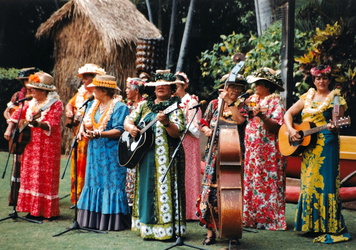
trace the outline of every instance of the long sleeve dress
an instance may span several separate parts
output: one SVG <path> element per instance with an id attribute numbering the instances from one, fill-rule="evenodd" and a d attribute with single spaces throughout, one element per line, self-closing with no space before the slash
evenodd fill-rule
<path id="1" fill-rule="evenodd" d="M 167 170 L 173 153 L 179 142 L 179 138 L 174 138 L 170 137 L 162 123 L 157 121 L 152 127 L 154 136 L 154 144 L 144 155 L 137 166 L 135 191 L 132 218 L 132 230 L 139 232 L 141 237 L 145 239 L 167 240 L 172 238 L 176 235 L 184 236 L 186 231 L 185 216 L 184 165 L 184 151 L 181 146 L 168 172 Z M 151 97 L 145 101 L 141 102 L 137 108 L 127 117 L 137 125 L 141 122 L 147 123 L 151 121 L 157 116 L 158 112 L 164 110 L 175 102 L 180 101 L 177 96 L 156 105 Z M 179 131 L 183 132 L 185 128 L 185 122 L 183 113 L 181 109 L 178 109 L 169 114 L 169 120 L 177 126 Z"/>
<path id="2" fill-rule="evenodd" d="M 243 215 L 243 223 L 245 227 L 273 230 L 286 230 L 285 205 L 285 173 L 286 159 L 279 151 L 278 146 L 277 135 L 269 132 L 266 128 L 263 121 L 258 116 L 246 116 L 247 122 L 245 133 L 244 186 L 244 193 L 243 200 L 244 204 Z M 262 110 L 266 110 L 265 115 L 282 126 L 284 113 L 285 109 L 279 94 L 272 94 L 261 100 L 257 95 L 253 95 L 245 101 L 253 105 L 260 106 Z"/>
<path id="3" fill-rule="evenodd" d="M 22 156 L 20 175 L 21 181 L 18 199 L 17 210 L 21 212 L 29 212 L 32 216 L 49 218 L 59 216 L 60 212 L 59 205 L 59 198 L 58 194 L 59 190 L 60 161 L 61 153 L 61 118 L 63 110 L 63 105 L 59 99 L 54 103 L 41 113 L 41 117 L 36 120 L 49 126 L 49 132 L 39 128 L 31 127 L 31 137 L 30 141 L 26 147 Z M 21 119 L 31 120 L 31 116 L 34 114 L 50 100 L 52 95 L 49 94 L 45 102 L 39 104 L 36 99 L 32 99 L 24 108 Z M 12 115 L 11 119 L 16 122 L 20 113 L 20 108 Z"/>
<path id="4" fill-rule="evenodd" d="M 97 138 L 89 141 L 88 147 L 87 164 L 84 187 L 78 202 L 78 223 L 83 227 L 92 228 L 102 230 L 118 231 L 130 228 L 130 214 L 125 190 L 126 168 L 119 165 L 118 156 L 118 140 L 109 138 Z M 84 119 L 84 124 L 92 123 L 95 128 L 107 130 L 116 129 L 124 132 L 123 123 L 125 118 L 129 113 L 127 106 L 115 98 L 103 114 L 99 114 L 99 106 L 100 102 L 96 100 L 89 104 L 89 110 Z"/>
<path id="5" fill-rule="evenodd" d="M 327 243 L 331 243 L 341 241 L 346 241 L 350 239 L 350 235 L 347 231 L 343 217 L 341 213 L 342 206 L 340 196 L 339 138 L 338 133 L 334 133 L 326 129 L 316 133 L 317 139 L 315 146 L 310 146 L 302 153 L 301 174 L 301 190 L 296 212 L 294 230 L 299 231 L 319 233 L 326 233 L 313 241 Z M 300 97 L 303 101 L 305 105 L 302 111 L 302 120 L 315 123 L 316 126 L 321 126 L 326 124 L 332 117 L 332 109 L 334 105 L 334 95 L 335 91 L 332 91 L 323 103 L 311 100 L 316 90 L 312 89 Z M 340 105 L 346 106 L 345 98 L 339 97 Z"/>

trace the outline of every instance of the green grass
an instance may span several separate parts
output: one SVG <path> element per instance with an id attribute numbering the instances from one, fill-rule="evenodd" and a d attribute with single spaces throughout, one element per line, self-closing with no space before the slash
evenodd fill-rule
<path id="1" fill-rule="evenodd" d="M 106 234 L 100 234 L 78 230 L 74 230 L 57 237 L 52 236 L 73 226 L 74 210 L 69 209 L 70 203 L 69 195 L 70 189 L 70 167 L 68 167 L 65 177 L 60 183 L 60 201 L 61 215 L 58 220 L 41 224 L 36 224 L 18 219 L 14 220 L 10 219 L 0 222 L 0 249 L 135 249 L 164 249 L 172 246 L 175 242 L 145 241 L 140 238 L 137 233 L 128 230 L 119 232 L 109 232 Z M 293 232 L 293 217 L 295 209 L 295 204 L 287 204 L 287 215 L 288 231 L 269 231 L 259 230 L 255 233 L 244 231 L 238 249 L 350 249 L 356 249 L 356 239 L 348 242 L 330 245 L 326 245 L 318 243 L 312 243 L 312 239 L 303 237 L 297 232 Z M 9 193 L 11 166 L 8 167 L 5 178 L 0 180 L 0 219 L 8 216 L 12 211 L 12 207 L 8 206 L 7 198 Z M 184 241 L 185 243 L 203 248 L 201 243 L 204 237 L 205 229 L 199 226 L 197 222 L 188 222 L 187 227 L 187 236 Z M 356 211 L 348 210 L 343 210 L 343 214 L 352 237 L 356 238 Z M 204 247 L 206 249 L 222 249 L 228 247 L 228 242 L 220 239 L 216 245 Z M 0 174 L 3 174 L 7 156 L 6 152 L 0 152 Z M 193 249 L 185 246 L 180 246 L 172 249 Z M 63 157 L 61 175 L 66 161 L 66 157 Z M 26 213 L 19 213 L 19 216 L 24 216 Z"/>

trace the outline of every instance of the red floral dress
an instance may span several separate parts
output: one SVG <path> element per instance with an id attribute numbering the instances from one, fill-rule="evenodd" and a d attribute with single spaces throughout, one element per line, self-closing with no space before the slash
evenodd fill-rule
<path id="1" fill-rule="evenodd" d="M 61 118 L 63 110 L 63 106 L 62 102 L 58 100 L 51 107 L 44 111 L 38 121 L 48 124 L 50 130 L 48 131 L 38 128 L 31 127 L 31 138 L 29 143 L 26 147 L 23 156 L 21 164 L 21 181 L 18 200 L 17 210 L 21 212 L 28 212 L 33 216 L 42 216 L 47 218 L 59 216 L 59 198 L 58 194 L 59 188 L 59 183 L 61 148 Z M 21 118 L 25 119 L 34 113 L 31 108 L 36 100 L 34 99 L 29 102 L 29 106 L 25 106 Z M 11 119 L 16 121 L 20 114 L 19 110 L 12 115 Z"/>
<path id="2" fill-rule="evenodd" d="M 189 131 L 186 135 L 183 141 L 183 146 L 186 153 L 185 162 L 185 182 L 186 204 L 186 220 L 197 220 L 198 218 L 196 214 L 196 206 L 197 198 L 200 194 L 201 180 L 201 165 L 200 142 L 199 135 L 200 135 L 198 122 L 202 116 L 200 108 L 194 118 L 193 117 L 195 113 L 195 109 L 190 110 L 188 109 L 198 104 L 199 100 L 195 95 L 186 94 L 181 100 L 180 108 L 182 108 L 186 118 L 186 126 L 193 120 L 189 128 Z"/>
<path id="3" fill-rule="evenodd" d="M 264 126 L 263 122 L 259 117 L 253 116 L 247 116 L 247 123 L 245 131 L 245 150 L 244 169 L 244 196 L 243 223 L 245 227 L 273 230 L 286 230 L 285 205 L 285 169 L 286 159 L 279 151 L 278 146 L 277 135 L 268 132 Z M 265 113 L 267 117 L 272 119 L 282 126 L 283 121 L 283 117 L 285 110 L 280 96 L 276 94 L 272 94 L 261 100 L 256 94 L 252 96 L 245 102 L 254 105 L 258 105 L 263 109 L 267 109 Z"/>

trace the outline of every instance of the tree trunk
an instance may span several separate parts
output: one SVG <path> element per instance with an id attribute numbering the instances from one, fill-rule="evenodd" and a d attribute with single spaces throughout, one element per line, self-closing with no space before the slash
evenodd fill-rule
<path id="1" fill-rule="evenodd" d="M 149 0 L 146 0 L 146 5 L 148 13 L 149 20 L 152 24 L 153 23 L 152 12 L 150 2 Z"/>
<path id="2" fill-rule="evenodd" d="M 195 10 L 195 6 L 196 0 L 191 0 L 188 12 L 187 19 L 185 26 L 185 27 L 181 44 L 178 60 L 177 64 L 176 71 L 185 71 L 183 70 L 184 62 L 184 57 L 185 59 L 188 51 L 188 43 L 192 28 L 193 22 L 193 18 Z"/>
<path id="3" fill-rule="evenodd" d="M 257 27 L 258 35 L 261 36 L 266 29 L 272 24 L 274 20 L 273 11 L 274 6 L 272 6 L 271 0 L 255 0 L 255 7 L 257 23 Z"/>
<path id="4" fill-rule="evenodd" d="M 167 50 L 166 63 L 166 67 L 167 69 L 171 67 L 173 63 L 173 58 L 172 58 L 174 51 L 174 40 L 175 28 L 177 12 L 177 0 L 173 0 L 172 5 L 172 12 L 171 16 L 170 29 L 169 33 Z"/>

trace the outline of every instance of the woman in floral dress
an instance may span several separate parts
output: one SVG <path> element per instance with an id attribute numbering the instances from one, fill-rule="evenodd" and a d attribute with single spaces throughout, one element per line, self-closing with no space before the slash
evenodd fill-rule
<path id="1" fill-rule="evenodd" d="M 155 86 L 154 95 L 150 96 L 137 107 L 125 120 L 125 129 L 135 138 L 139 132 L 138 125 L 142 122 L 147 123 L 157 118 L 157 122 L 152 126 L 154 137 L 154 141 L 153 146 L 148 149 L 138 164 L 136 174 L 136 181 L 133 210 L 132 215 L 132 230 L 139 232 L 141 237 L 145 239 L 166 240 L 171 239 L 178 235 L 184 236 L 186 231 L 185 218 L 184 163 L 184 151 L 181 146 L 168 172 L 168 167 L 173 153 L 180 140 L 180 135 L 185 129 L 185 123 L 183 111 L 177 107 L 176 110 L 166 115 L 162 111 L 179 102 L 179 97 L 170 97 L 175 89 L 175 76 L 167 71 L 158 71 L 153 76 L 155 82 L 148 83 L 144 86 Z"/>
<path id="2" fill-rule="evenodd" d="M 121 97 L 116 94 L 118 88 L 114 77 L 109 75 L 97 75 L 88 87 L 94 87 L 95 100 L 88 104 L 88 111 L 84 118 L 79 139 L 83 136 L 89 139 L 85 183 L 80 197 L 78 203 L 78 222 L 80 226 L 90 228 L 102 230 L 118 231 L 130 228 L 131 219 L 125 190 L 126 168 L 120 166 L 118 159 L 118 140 L 124 130 L 123 124 L 125 118 L 129 113 L 127 106 L 121 101 Z"/>
<path id="3" fill-rule="evenodd" d="M 175 95 L 181 98 L 181 102 L 180 107 L 185 114 L 187 127 L 192 120 L 194 121 L 190 124 L 189 129 L 183 141 L 183 146 L 186 153 L 188 153 L 185 159 L 185 180 L 186 202 L 186 220 L 197 220 L 196 211 L 196 200 L 200 193 L 201 179 L 201 169 L 200 138 L 199 122 L 202 116 L 200 108 L 190 110 L 190 108 L 198 104 L 199 100 L 197 96 L 188 94 L 185 90 L 188 88 L 189 80 L 185 73 L 181 72 L 176 72 L 177 84 L 177 88 Z M 193 117 L 196 112 L 196 114 L 193 120 Z"/>
<path id="4" fill-rule="evenodd" d="M 66 116 L 69 121 L 66 126 L 73 129 L 74 136 L 78 133 L 80 120 L 82 119 L 84 111 L 83 104 L 89 97 L 93 95 L 93 88 L 88 88 L 88 86 L 92 81 L 96 74 L 105 74 L 104 70 L 95 64 L 86 64 L 79 68 L 77 77 L 81 78 L 82 84 L 75 95 L 70 99 L 66 106 Z M 80 196 L 84 183 L 86 165 L 88 138 L 81 138 L 83 139 L 77 143 L 76 151 L 77 149 L 77 158 L 75 163 L 74 161 L 74 151 L 71 157 L 71 198 L 72 206 L 69 208 L 74 208 L 76 203 Z"/>
<path id="5" fill-rule="evenodd" d="M 276 72 L 268 68 L 261 68 L 246 78 L 249 83 L 255 85 L 255 94 L 248 98 L 246 102 L 249 108 L 246 112 L 247 125 L 245 131 L 244 188 L 244 196 L 243 223 L 245 227 L 272 230 L 286 230 L 285 205 L 285 171 L 286 158 L 279 152 L 278 147 L 277 135 L 279 127 L 283 122 L 283 117 L 285 110 L 281 97 L 275 91 L 284 91 L 280 80 L 277 76 Z"/>
<path id="6" fill-rule="evenodd" d="M 52 76 L 44 72 L 38 72 L 29 76 L 29 80 L 26 86 L 30 91 L 33 99 L 26 104 L 21 114 L 19 109 L 12 114 L 8 128 L 5 133 L 5 138 L 10 139 L 14 124 L 18 120 L 19 116 L 29 122 L 31 133 L 31 138 L 23 153 L 22 157 L 20 174 L 21 178 L 20 188 L 18 198 L 17 210 L 21 212 L 26 212 L 30 213 L 26 217 L 39 220 L 46 219 L 53 219 L 59 216 L 60 212 L 59 207 L 59 179 L 61 148 L 61 118 L 63 110 L 63 105 L 59 98 L 54 85 Z M 33 117 L 43 107 L 48 107 L 41 112 L 39 118 Z"/>
<path id="7" fill-rule="evenodd" d="M 328 129 L 323 130 L 318 132 L 316 144 L 307 148 L 302 154 L 301 173 L 301 190 L 295 217 L 295 221 L 294 230 L 306 232 L 306 234 L 315 237 L 314 242 L 331 243 L 350 240 L 350 235 L 347 231 L 343 217 L 341 213 L 340 185 L 339 142 L 338 130 L 333 123 L 327 123 L 331 120 L 336 121 L 339 116 L 342 117 L 347 107 L 344 98 L 341 97 L 338 89 L 333 89 L 331 74 L 331 66 L 321 65 L 311 69 L 311 73 L 315 87 L 308 90 L 285 114 L 285 122 L 290 137 L 292 141 L 296 141 L 300 140 L 300 136 L 292 125 L 293 117 L 301 112 L 302 120 L 315 123 L 316 126 L 321 126 L 327 124 Z M 334 102 L 338 99 L 339 103 L 338 111 Z"/>
<path id="8" fill-rule="evenodd" d="M 201 121 L 202 125 L 201 130 L 208 139 L 206 150 L 204 175 L 203 179 L 202 190 L 197 203 L 197 214 L 201 225 L 207 229 L 207 234 L 203 242 L 203 245 L 211 245 L 216 243 L 216 230 L 219 230 L 217 192 L 216 164 L 218 149 L 219 132 L 218 130 L 213 143 L 211 142 L 214 129 L 216 127 L 219 117 L 219 112 L 218 108 L 220 100 L 216 99 L 210 102 L 205 112 L 204 117 Z M 223 118 L 229 121 L 235 121 L 239 124 L 243 124 L 244 120 L 239 110 L 243 104 L 238 98 L 238 97 L 242 92 L 244 86 L 242 82 L 244 81 L 237 80 L 237 82 L 229 82 L 224 90 L 220 94 L 219 98 L 224 99 Z M 209 160 L 208 157 L 209 147 L 212 147 L 212 154 Z M 235 129 L 238 129 L 237 124 Z"/>

